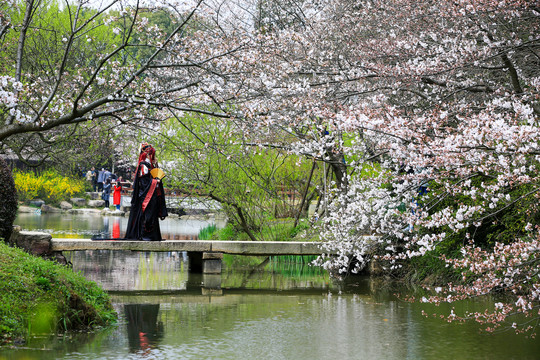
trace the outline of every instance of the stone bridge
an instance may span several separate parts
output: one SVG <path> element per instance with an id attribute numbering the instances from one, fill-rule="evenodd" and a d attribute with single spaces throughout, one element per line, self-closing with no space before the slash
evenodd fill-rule
<path id="1" fill-rule="evenodd" d="M 61 252 L 66 251 L 107 250 L 118 251 L 187 252 L 190 260 L 190 271 L 206 273 L 221 273 L 221 262 L 224 254 L 252 256 L 313 255 L 320 255 L 324 253 L 321 242 L 295 242 L 273 241 L 219 241 L 197 240 L 168 240 L 156 242 L 149 241 L 72 239 L 54 238 L 48 233 L 29 231 L 15 231 L 9 242 L 23 249 L 32 254 L 65 263 L 65 259 Z"/>
<path id="2" fill-rule="evenodd" d="M 64 251 L 105 250 L 144 251 L 161 252 L 184 251 L 188 253 L 190 271 L 209 274 L 221 272 L 223 254 L 254 256 L 311 255 L 320 255 L 325 252 L 321 248 L 322 243 L 310 242 L 246 241 L 220 241 L 198 240 L 177 240 L 153 241 L 109 240 L 69 239 L 63 239 L 53 238 L 51 242 L 51 250 L 56 253 Z"/>

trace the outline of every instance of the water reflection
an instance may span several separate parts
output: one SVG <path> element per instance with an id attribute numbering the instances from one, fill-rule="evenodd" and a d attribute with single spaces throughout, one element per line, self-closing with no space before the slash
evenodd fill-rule
<path id="1" fill-rule="evenodd" d="M 126 304 L 124 307 L 124 314 L 126 321 L 128 342 L 130 352 L 143 356 L 149 354 L 154 347 L 155 349 L 163 337 L 164 327 L 162 322 L 158 320 L 158 315 L 160 308 L 160 304 Z"/>
<path id="2" fill-rule="evenodd" d="M 344 282 L 334 282 L 317 274 L 277 273 L 271 269 L 256 271 L 252 268 L 239 271 L 229 268 L 222 279 L 220 294 L 204 293 L 204 277 L 187 275 L 184 288 L 177 290 L 110 291 L 112 302 L 120 317 L 119 325 L 103 332 L 58 338 L 53 336 L 47 339 L 32 339 L 24 349 L 0 351 L 0 358 L 15 359 L 275 359 L 488 359 L 538 359 L 540 344 L 537 340 L 515 335 L 509 332 L 490 335 L 482 334 L 475 323 L 451 324 L 436 318 L 427 318 L 421 315 L 422 310 L 446 312 L 450 308 L 426 309 L 424 304 L 403 302 L 394 296 L 395 288 L 368 278 L 357 278 Z M 145 270 L 125 276 L 147 277 L 146 272 L 156 270 L 155 277 L 175 277 L 162 268 L 144 265 Z M 85 270 L 110 266 L 108 256 L 101 256 L 93 266 L 82 266 Z M 147 257 L 134 254 L 134 263 L 146 264 Z M 241 289 L 233 284 L 246 284 Z M 153 262 L 158 263 L 162 260 L 156 257 Z"/>
<path id="3" fill-rule="evenodd" d="M 187 292 L 179 292 L 167 295 L 113 295 L 113 301 L 119 306 L 130 301 L 137 303 L 153 303 L 158 299 L 160 306 L 158 318 L 163 324 L 163 338 L 148 352 L 134 358 L 202 359 L 409 359 L 537 359 L 539 343 L 510 333 L 492 335 L 482 334 L 474 323 L 450 324 L 434 318 L 426 318 L 421 315 L 422 304 L 401 302 L 394 297 L 391 289 L 381 291 L 380 284 L 373 283 L 367 279 L 360 279 L 358 286 L 324 291 L 304 290 L 267 291 L 224 289 L 222 296 L 209 296 Z M 113 358 L 121 359 L 123 353 L 119 350 Z M 97 359 L 97 355 L 86 353 L 89 358 Z M 122 328 L 116 338 L 121 338 Z"/>
<path id="4" fill-rule="evenodd" d="M 186 254 L 181 252 L 141 252 L 98 250 L 64 252 L 66 259 L 72 263 L 74 272 L 82 272 L 87 279 L 94 281 L 101 285 L 106 290 L 115 291 L 181 290 L 186 289 L 188 280 L 188 260 Z"/>
<path id="5" fill-rule="evenodd" d="M 99 214 L 80 214 L 58 213 L 45 214 L 27 213 L 19 213 L 14 224 L 21 226 L 22 230 L 41 231 L 53 234 L 53 237 L 62 238 L 89 238 L 93 237 L 112 238 L 124 238 L 127 226 L 128 218 L 124 216 L 102 216 Z M 200 230 L 210 225 L 215 225 L 219 228 L 225 226 L 225 220 L 217 218 L 181 218 L 169 217 L 160 222 L 161 233 L 163 239 L 174 240 L 196 240 Z"/>
<path id="6" fill-rule="evenodd" d="M 99 283 L 105 290 L 118 292 L 135 291 L 139 293 L 146 292 L 165 291 L 169 292 L 186 291 L 197 294 L 205 293 L 212 294 L 220 294 L 221 289 L 233 289 L 237 291 L 252 290 L 258 291 L 265 290 L 273 291 L 300 290 L 323 292 L 335 287 L 329 278 L 328 274 L 318 268 L 312 268 L 305 265 L 304 271 L 298 272 L 297 264 L 291 263 L 288 272 L 283 269 L 283 265 L 278 266 L 270 273 L 257 267 L 234 268 L 224 264 L 222 274 L 198 274 L 189 271 L 189 257 L 187 252 L 141 252 L 102 250 L 79 251 L 63 252 L 67 260 L 71 262 L 74 271 L 82 273 L 88 279 Z"/>
<path id="7" fill-rule="evenodd" d="M 66 334 L 62 337 L 34 338 L 22 349 L 0 349 L 0 359 L 262 359 L 491 359 L 538 359 L 540 342 L 507 332 L 493 335 L 481 333 L 476 323 L 447 323 L 436 317 L 423 317 L 422 310 L 431 313 L 449 313 L 449 307 L 403 302 L 393 294 L 399 291 L 408 291 L 387 285 L 387 281 L 367 278 L 349 278 L 343 282 L 333 281 L 325 272 L 302 265 L 269 262 L 263 270 L 260 266 L 239 267 L 237 262 L 227 262 L 220 277 L 189 273 L 189 259 L 186 253 L 173 252 L 169 253 L 107 251 L 77 251 L 65 254 L 73 264 L 74 270 L 97 282 L 109 291 L 114 306 L 120 317 L 119 326 L 89 334 Z M 122 231 L 122 218 L 105 220 L 98 216 L 99 221 L 89 227 L 116 232 L 115 227 Z M 457 310 L 475 310 L 487 305 L 479 300 L 461 303 Z"/>
<path id="8" fill-rule="evenodd" d="M 113 221 L 112 234 L 112 238 L 117 239 L 121 237 L 120 226 L 120 220 L 116 218 Z"/>

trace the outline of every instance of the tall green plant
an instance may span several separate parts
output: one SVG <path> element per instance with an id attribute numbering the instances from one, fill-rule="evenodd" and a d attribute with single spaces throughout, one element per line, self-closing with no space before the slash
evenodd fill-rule
<path id="1" fill-rule="evenodd" d="M 276 228 L 274 218 L 284 216 L 293 216 L 297 210 L 313 163 L 280 149 L 260 148 L 254 146 L 241 129 L 237 128 L 233 122 L 207 116 L 185 115 L 181 118 L 172 119 L 163 126 L 160 133 L 169 135 L 165 137 L 158 136 L 153 140 L 162 150 L 161 156 L 171 175 L 167 180 L 167 186 L 176 188 L 183 192 L 206 197 L 218 201 L 232 223 L 240 230 L 244 231 L 251 240 L 264 240 L 275 239 L 273 235 L 267 236 Z M 316 180 L 311 183 L 311 192 L 314 188 Z M 276 137 L 285 135 L 277 133 L 270 135 Z"/>
<path id="2" fill-rule="evenodd" d="M 213 234 L 216 232 L 217 228 L 215 224 L 211 224 L 213 225 L 208 225 L 208 226 L 203 228 L 199 231 L 198 238 L 200 240 L 209 240 L 211 239 Z"/>

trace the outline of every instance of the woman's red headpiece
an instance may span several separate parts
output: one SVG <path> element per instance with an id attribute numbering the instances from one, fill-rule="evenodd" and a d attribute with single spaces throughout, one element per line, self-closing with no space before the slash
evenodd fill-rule
<path id="1" fill-rule="evenodd" d="M 148 156 L 148 162 L 154 167 L 156 162 L 155 161 L 155 149 L 149 144 L 145 142 L 141 144 L 140 153 L 138 161 L 138 163 L 145 160 Z"/>

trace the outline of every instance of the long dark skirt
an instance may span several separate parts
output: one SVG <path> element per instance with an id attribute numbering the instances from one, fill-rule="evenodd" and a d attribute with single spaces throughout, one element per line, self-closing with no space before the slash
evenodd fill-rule
<path id="1" fill-rule="evenodd" d="M 159 219 L 168 215 L 165 203 L 165 199 L 163 186 L 160 181 L 155 188 L 144 210 L 143 209 L 143 203 L 147 197 L 148 192 L 151 191 L 152 179 L 148 173 L 147 175 L 136 177 L 132 196 L 131 207 L 125 238 L 148 241 L 162 241 L 159 223 Z"/>

